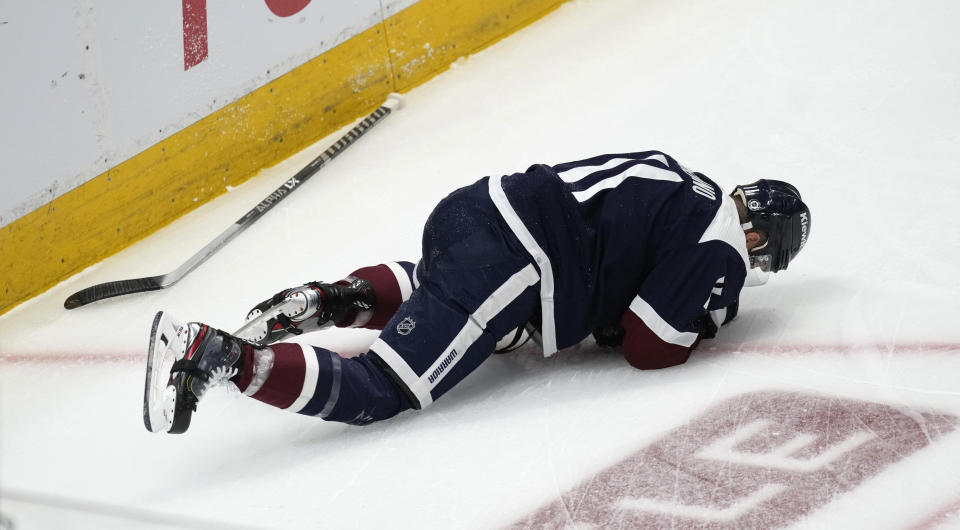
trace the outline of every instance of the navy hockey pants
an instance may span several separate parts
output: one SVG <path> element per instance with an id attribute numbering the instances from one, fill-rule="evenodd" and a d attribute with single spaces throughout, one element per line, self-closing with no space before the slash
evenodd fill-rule
<path id="1" fill-rule="evenodd" d="M 518 327 L 525 325 L 533 314 L 539 300 L 539 274 L 531 258 L 503 220 L 489 196 L 487 178 L 455 191 L 438 204 L 424 227 L 422 258 L 415 272 L 419 284 L 386 325 L 368 353 L 354 359 L 334 359 L 335 353 L 316 347 L 320 367 L 320 379 L 337 386 L 338 398 L 324 419 L 354 423 L 366 423 L 390 417 L 405 409 L 425 407 L 444 394 L 473 371 L 492 354 L 499 339 Z"/>

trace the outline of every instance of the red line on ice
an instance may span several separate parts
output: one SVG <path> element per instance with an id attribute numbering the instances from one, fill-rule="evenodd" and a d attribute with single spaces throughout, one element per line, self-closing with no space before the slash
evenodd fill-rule
<path id="1" fill-rule="evenodd" d="M 13 364 L 100 364 L 127 363 L 137 363 L 146 361 L 146 350 L 145 352 L 124 354 L 120 353 L 103 354 L 87 353 L 55 353 L 49 354 L 45 353 L 35 354 L 0 354 L 0 364 L 6 363 Z"/>
<path id="2" fill-rule="evenodd" d="M 701 343 L 701 347 L 693 354 L 728 353 L 761 353 L 779 355 L 836 353 L 884 352 L 889 353 L 941 353 L 960 352 L 960 342 L 932 342 L 863 343 L 832 344 L 828 343 L 747 343 L 739 345 L 729 344 L 715 347 L 711 347 L 708 343 Z"/>
<path id="3" fill-rule="evenodd" d="M 774 355 L 800 355 L 836 353 L 845 354 L 865 352 L 876 352 L 901 354 L 920 353 L 960 353 L 960 342 L 910 342 L 891 344 L 876 343 L 872 344 L 806 344 L 800 343 L 786 344 L 758 343 L 735 345 L 725 345 L 714 347 L 701 347 L 694 355 L 711 355 L 737 353 L 750 353 Z M 146 357 L 146 348 L 142 352 L 130 353 L 54 353 L 14 354 L 0 353 L 0 363 L 13 364 L 65 364 L 69 363 L 86 364 L 136 363 L 143 362 Z"/>
<path id="4" fill-rule="evenodd" d="M 914 525 L 910 526 L 908 530 L 926 530 L 934 528 L 949 522 L 960 513 L 960 498 L 958 498 L 935 513 L 931 515 L 921 522 Z"/>

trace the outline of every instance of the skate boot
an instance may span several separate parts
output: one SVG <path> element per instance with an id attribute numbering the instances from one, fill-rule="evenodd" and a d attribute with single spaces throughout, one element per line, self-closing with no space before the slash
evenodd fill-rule
<path id="1" fill-rule="evenodd" d="M 361 313 L 372 313 L 377 298 L 369 281 L 355 278 L 350 284 L 330 284 L 313 282 L 297 287 L 284 290 L 254 307 L 247 315 L 246 322 L 234 335 L 260 345 L 265 345 L 300 334 L 342 324 L 352 318 L 356 319 Z"/>
<path id="2" fill-rule="evenodd" d="M 157 313 L 152 328 L 147 363 L 143 412 L 146 429 L 152 432 L 182 433 L 186 431 L 199 400 L 209 388 L 236 375 L 242 367 L 243 351 L 255 347 L 251 344 L 201 323 L 181 323 L 162 311 Z"/>

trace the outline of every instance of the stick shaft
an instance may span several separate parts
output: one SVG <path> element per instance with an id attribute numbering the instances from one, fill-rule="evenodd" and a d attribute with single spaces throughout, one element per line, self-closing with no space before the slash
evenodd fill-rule
<path id="1" fill-rule="evenodd" d="M 65 309 L 71 309 L 104 299 L 129 294 L 163 289 L 173 285 L 197 267 L 293 192 L 298 189 L 327 163 L 345 150 L 395 109 L 402 105 L 402 99 L 392 94 L 388 101 L 362 120 L 336 142 L 269 195 L 262 201 L 175 270 L 169 273 L 157 276 L 101 283 L 81 290 L 69 296 L 64 303 Z"/>

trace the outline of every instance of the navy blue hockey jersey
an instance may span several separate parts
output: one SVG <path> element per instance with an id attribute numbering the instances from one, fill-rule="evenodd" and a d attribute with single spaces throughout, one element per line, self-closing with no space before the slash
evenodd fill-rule
<path id="1" fill-rule="evenodd" d="M 619 324 L 625 329 L 624 354 L 636 367 L 658 367 L 684 362 L 700 336 L 704 316 L 712 315 L 718 326 L 724 321 L 724 310 L 736 303 L 749 267 L 745 238 L 734 203 L 717 185 L 702 174 L 688 170 L 659 150 L 624 154 L 610 154 L 552 166 L 536 164 L 523 173 L 489 178 L 490 195 L 502 216 L 535 261 L 541 276 L 541 330 L 545 355 L 578 343 L 600 326 Z M 651 355 L 664 357 L 660 359 L 644 358 Z"/>

